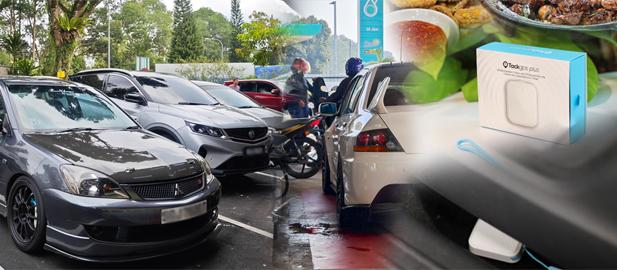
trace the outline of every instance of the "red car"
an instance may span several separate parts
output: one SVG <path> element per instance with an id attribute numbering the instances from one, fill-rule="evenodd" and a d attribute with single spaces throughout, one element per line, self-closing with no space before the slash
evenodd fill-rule
<path id="1" fill-rule="evenodd" d="M 268 80 L 254 79 L 248 80 L 239 80 L 240 91 L 251 97 L 253 99 L 258 103 L 269 108 L 279 111 L 283 111 L 283 107 L 286 99 L 284 96 L 282 86 L 278 86 L 276 82 Z M 223 84 L 227 86 L 232 85 L 232 81 L 227 81 Z"/>

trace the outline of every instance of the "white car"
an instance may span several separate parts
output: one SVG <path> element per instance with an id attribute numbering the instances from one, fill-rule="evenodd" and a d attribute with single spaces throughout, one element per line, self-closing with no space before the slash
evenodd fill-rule
<path id="1" fill-rule="evenodd" d="M 366 68 L 353 78 L 346 96 L 340 107 L 333 110 L 335 103 L 323 103 L 320 107 L 321 115 L 328 115 L 335 111 L 336 119 L 325 132 L 326 162 L 323 172 L 322 183 L 325 194 L 336 194 L 340 226 L 347 227 L 366 223 L 372 211 L 378 206 L 398 202 L 409 186 L 413 171 L 408 168 L 414 156 L 410 145 L 412 137 L 408 126 L 401 124 L 407 121 L 400 121 L 410 113 L 413 106 L 407 105 L 407 99 L 400 89 L 412 68 L 411 64 L 400 63 L 398 64 L 381 64 Z"/>

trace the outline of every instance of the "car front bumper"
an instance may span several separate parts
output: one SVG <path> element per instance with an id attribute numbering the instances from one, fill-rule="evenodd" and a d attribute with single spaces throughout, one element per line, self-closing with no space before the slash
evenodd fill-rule
<path id="1" fill-rule="evenodd" d="M 141 260 L 165 255 L 182 251 L 201 244 L 208 238 L 217 234 L 221 227 L 218 220 L 218 202 L 221 195 L 219 180 L 213 180 L 204 191 L 189 197 L 180 200 L 166 201 L 142 201 L 106 199 L 77 196 L 53 189 L 44 190 L 43 195 L 48 222 L 46 232 L 46 249 L 74 259 L 97 262 L 119 262 Z M 165 209 L 184 206 L 197 203 L 207 201 L 207 213 L 187 220 L 168 224 L 161 224 L 161 211 Z"/>
<path id="2" fill-rule="evenodd" d="M 228 175 L 249 173 L 266 169 L 269 163 L 268 152 L 270 149 L 272 142 L 271 136 L 257 142 L 252 143 L 248 143 L 236 141 L 229 138 L 225 139 L 194 133 L 188 127 L 184 127 L 178 131 L 182 136 L 185 146 L 195 152 L 201 154 L 205 153 L 205 158 L 213 169 L 213 174 L 220 177 Z M 247 148 L 263 147 L 264 151 L 264 155 L 248 156 L 245 153 Z"/>

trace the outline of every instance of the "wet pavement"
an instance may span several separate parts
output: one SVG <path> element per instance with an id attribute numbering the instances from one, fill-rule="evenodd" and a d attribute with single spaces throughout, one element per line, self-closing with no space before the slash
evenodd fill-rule
<path id="1" fill-rule="evenodd" d="M 96 264 L 73 261 L 48 252 L 37 255 L 24 254 L 15 248 L 8 233 L 5 219 L 0 218 L 0 269 L 84 269 L 88 268 L 207 269 L 340 269 L 481 268 L 485 269 L 514 268 L 538 268 L 537 264 L 525 258 L 520 264 L 510 265 L 487 260 L 471 255 L 467 249 L 466 241 L 475 219 L 431 191 L 421 188 L 416 188 L 417 193 L 401 208 L 374 216 L 373 224 L 360 230 L 344 231 L 339 228 L 337 222 L 334 196 L 324 195 L 321 190 L 320 174 L 310 179 L 291 181 L 288 195 L 279 199 L 281 184 L 271 176 L 251 174 L 252 175 L 223 179 L 223 197 L 219 206 L 223 230 L 218 236 L 195 248 L 182 253 L 144 261 L 120 264 Z M 279 171 L 269 171 L 270 175 L 281 176 Z"/>

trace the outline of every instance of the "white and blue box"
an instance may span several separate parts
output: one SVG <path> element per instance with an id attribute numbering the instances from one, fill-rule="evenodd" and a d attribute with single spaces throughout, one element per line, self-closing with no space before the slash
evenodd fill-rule
<path id="1" fill-rule="evenodd" d="M 584 135 L 586 127 L 587 57 L 585 53 L 494 42 L 483 46 L 477 49 L 477 70 L 480 125 L 484 127 L 563 144 L 574 143 Z"/>

